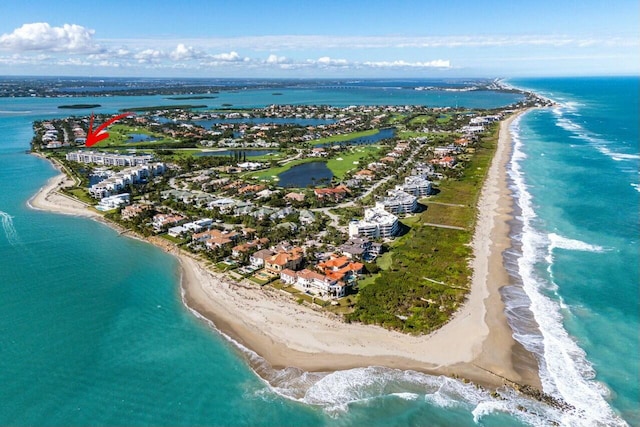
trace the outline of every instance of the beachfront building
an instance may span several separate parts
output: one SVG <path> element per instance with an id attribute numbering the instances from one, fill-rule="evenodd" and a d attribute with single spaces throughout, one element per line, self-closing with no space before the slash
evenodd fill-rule
<path id="1" fill-rule="evenodd" d="M 398 220 L 397 216 L 378 207 L 364 209 L 364 219 L 360 220 L 354 220 L 349 223 L 349 237 L 362 236 L 360 237 L 379 238 L 377 237 L 385 238 L 395 236 L 399 229 Z"/>
<path id="2" fill-rule="evenodd" d="M 416 197 L 421 196 L 425 196 L 431 194 L 432 188 L 432 183 L 428 180 L 422 176 L 416 175 L 418 176 L 409 176 L 405 178 L 404 184 L 397 186 L 396 189 L 399 189 Z"/>
<path id="3" fill-rule="evenodd" d="M 250 256 L 249 261 L 252 266 L 259 267 L 263 267 L 265 264 L 265 260 L 273 256 L 274 252 L 269 249 L 262 249 L 257 251 Z"/>
<path id="4" fill-rule="evenodd" d="M 280 279 L 285 283 L 291 285 L 305 293 L 323 298 L 331 297 L 336 298 L 344 297 L 346 294 L 346 285 L 343 283 L 323 274 L 306 269 L 297 272 L 289 269 L 286 269 L 280 272 Z"/>
<path id="5" fill-rule="evenodd" d="M 164 173 L 166 169 L 164 163 L 150 163 L 144 165 L 127 168 L 93 185 L 89 189 L 89 193 L 95 198 L 101 199 L 113 195 L 123 190 L 128 186 L 140 182 L 149 177 Z"/>
<path id="6" fill-rule="evenodd" d="M 232 249 L 232 256 L 235 258 L 239 258 L 252 250 L 259 249 L 268 244 L 269 240 L 270 239 L 266 238 L 261 238 L 252 240 L 242 244 L 234 246 Z"/>
<path id="7" fill-rule="evenodd" d="M 198 220 L 187 223 L 183 225 L 186 231 L 190 231 L 195 233 L 199 233 L 208 228 L 213 224 L 213 219 L 209 218 L 204 218 Z"/>
<path id="8" fill-rule="evenodd" d="M 235 242 L 241 237 L 240 233 L 234 231 L 214 229 L 192 234 L 192 241 L 204 243 L 208 249 L 213 249 L 217 247 L 225 246 Z"/>
<path id="9" fill-rule="evenodd" d="M 121 211 L 121 218 L 124 220 L 131 220 L 139 216 L 145 212 L 149 211 L 153 211 L 153 206 L 148 204 L 141 204 L 137 203 L 124 207 Z"/>
<path id="10" fill-rule="evenodd" d="M 119 194 L 112 196 L 106 197 L 101 199 L 99 203 L 95 208 L 102 211 L 107 211 L 119 208 L 120 207 L 126 205 L 130 202 L 130 193 L 122 193 L 124 194 Z"/>
<path id="11" fill-rule="evenodd" d="M 351 284 L 357 281 L 358 275 L 362 273 L 363 265 L 362 263 L 352 261 L 348 256 L 339 256 L 332 254 L 328 259 L 319 263 L 317 267 L 325 276 L 330 278 L 333 280 Z"/>
<path id="12" fill-rule="evenodd" d="M 125 154 L 107 153 L 79 150 L 65 154 L 67 160 L 82 163 L 93 163 L 108 166 L 132 166 L 145 165 L 153 161 L 153 155 L 147 155 Z"/>
<path id="13" fill-rule="evenodd" d="M 413 195 L 401 190 L 390 190 L 387 197 L 384 198 L 380 201 L 376 202 L 376 207 L 383 209 L 394 214 L 411 213 L 416 211 L 417 207 L 417 198 Z"/>
<path id="14" fill-rule="evenodd" d="M 294 247 L 287 251 L 281 251 L 265 259 L 264 262 L 265 268 L 267 272 L 279 276 L 281 271 L 286 269 L 295 270 L 299 269 L 302 264 L 303 258 L 303 250 L 299 247 Z"/>
<path id="15" fill-rule="evenodd" d="M 152 222 L 152 227 L 156 233 L 162 232 L 170 227 L 178 225 L 187 219 L 181 215 L 167 214 L 162 213 L 154 215 Z"/>

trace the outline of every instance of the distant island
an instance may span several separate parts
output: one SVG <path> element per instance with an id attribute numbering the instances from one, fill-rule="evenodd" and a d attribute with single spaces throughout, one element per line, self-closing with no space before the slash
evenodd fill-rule
<path id="1" fill-rule="evenodd" d="M 130 111 L 137 112 L 147 112 L 161 110 L 178 110 L 185 109 L 206 108 L 208 105 L 195 105 L 185 104 L 183 105 L 176 105 L 158 106 L 140 107 L 136 107 L 121 109 L 118 111 L 122 112 L 126 112 Z"/>
<path id="2" fill-rule="evenodd" d="M 209 99 L 213 99 L 217 98 L 217 96 L 199 95 L 197 96 L 177 97 L 168 97 L 165 99 L 174 100 L 194 100 Z"/>
<path id="3" fill-rule="evenodd" d="M 69 104 L 67 105 L 61 105 L 57 107 L 60 109 L 88 109 L 101 107 L 101 104 Z"/>

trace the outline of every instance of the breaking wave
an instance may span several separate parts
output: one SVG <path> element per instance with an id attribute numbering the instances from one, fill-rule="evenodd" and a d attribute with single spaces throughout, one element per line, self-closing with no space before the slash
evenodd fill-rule
<path id="1" fill-rule="evenodd" d="M 556 118 L 556 125 L 561 128 L 572 134 L 571 138 L 582 140 L 591 144 L 601 153 L 615 161 L 636 161 L 640 160 L 640 155 L 634 154 L 616 152 L 610 148 L 610 142 L 605 140 L 600 136 L 586 129 L 581 125 L 567 117 L 565 113 L 570 113 L 572 117 L 578 116 L 576 109 L 579 103 L 566 102 L 552 109 L 553 114 Z"/>
<path id="2" fill-rule="evenodd" d="M 528 349 L 537 355 L 541 380 L 545 392 L 572 405 L 576 409 L 563 413 L 561 425 L 626 425 L 625 421 L 617 416 L 604 398 L 609 392 L 602 384 L 593 380 L 595 372 L 585 353 L 563 327 L 562 305 L 557 286 L 553 279 L 553 251 L 559 249 L 598 252 L 604 252 L 605 248 L 577 240 L 567 238 L 554 233 L 548 234 L 537 229 L 537 217 L 532 196 L 529 192 L 521 164 L 526 157 L 520 135 L 520 117 L 512 123 L 510 130 L 514 146 L 512 160 L 509 166 L 509 175 L 513 185 L 514 194 L 520 214 L 518 218 L 521 232 L 513 238 L 518 240 L 518 254 L 512 267 L 520 278 L 523 290 L 530 303 L 529 308 L 538 327 L 535 334 L 524 334 L 514 333 L 514 337 Z M 548 276 L 544 275 L 539 269 L 545 265 Z"/>

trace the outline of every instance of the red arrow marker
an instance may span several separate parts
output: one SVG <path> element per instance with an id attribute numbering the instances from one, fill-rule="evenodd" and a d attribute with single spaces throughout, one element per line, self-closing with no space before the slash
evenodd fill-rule
<path id="1" fill-rule="evenodd" d="M 128 116 L 135 115 L 135 113 L 127 112 L 116 116 L 110 119 L 106 122 L 101 125 L 94 131 L 92 130 L 93 126 L 94 117 L 93 112 L 90 121 L 90 123 L 85 145 L 86 147 L 90 147 L 103 140 L 109 137 L 109 133 L 105 131 L 105 128 L 116 121 L 120 119 Z"/>

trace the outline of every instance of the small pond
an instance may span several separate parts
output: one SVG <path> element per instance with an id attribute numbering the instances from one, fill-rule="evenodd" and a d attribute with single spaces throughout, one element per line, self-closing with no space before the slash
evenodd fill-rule
<path id="1" fill-rule="evenodd" d="M 290 187 L 303 188 L 309 186 L 319 186 L 329 184 L 333 176 L 332 172 L 327 166 L 325 162 L 318 161 L 298 165 L 278 175 L 279 180 L 278 185 L 285 187 Z"/>
<path id="2" fill-rule="evenodd" d="M 130 143 L 145 142 L 157 141 L 159 139 L 155 137 L 150 135 L 137 133 L 131 133 L 133 134 L 129 134 L 129 138 L 126 142 Z"/>
<path id="3" fill-rule="evenodd" d="M 338 142 L 327 143 L 321 144 L 316 145 L 316 147 L 329 147 L 335 145 L 367 145 L 376 143 L 386 139 L 394 138 L 396 132 L 395 128 L 383 128 L 376 134 L 369 136 L 357 137 L 349 140 Z"/>

